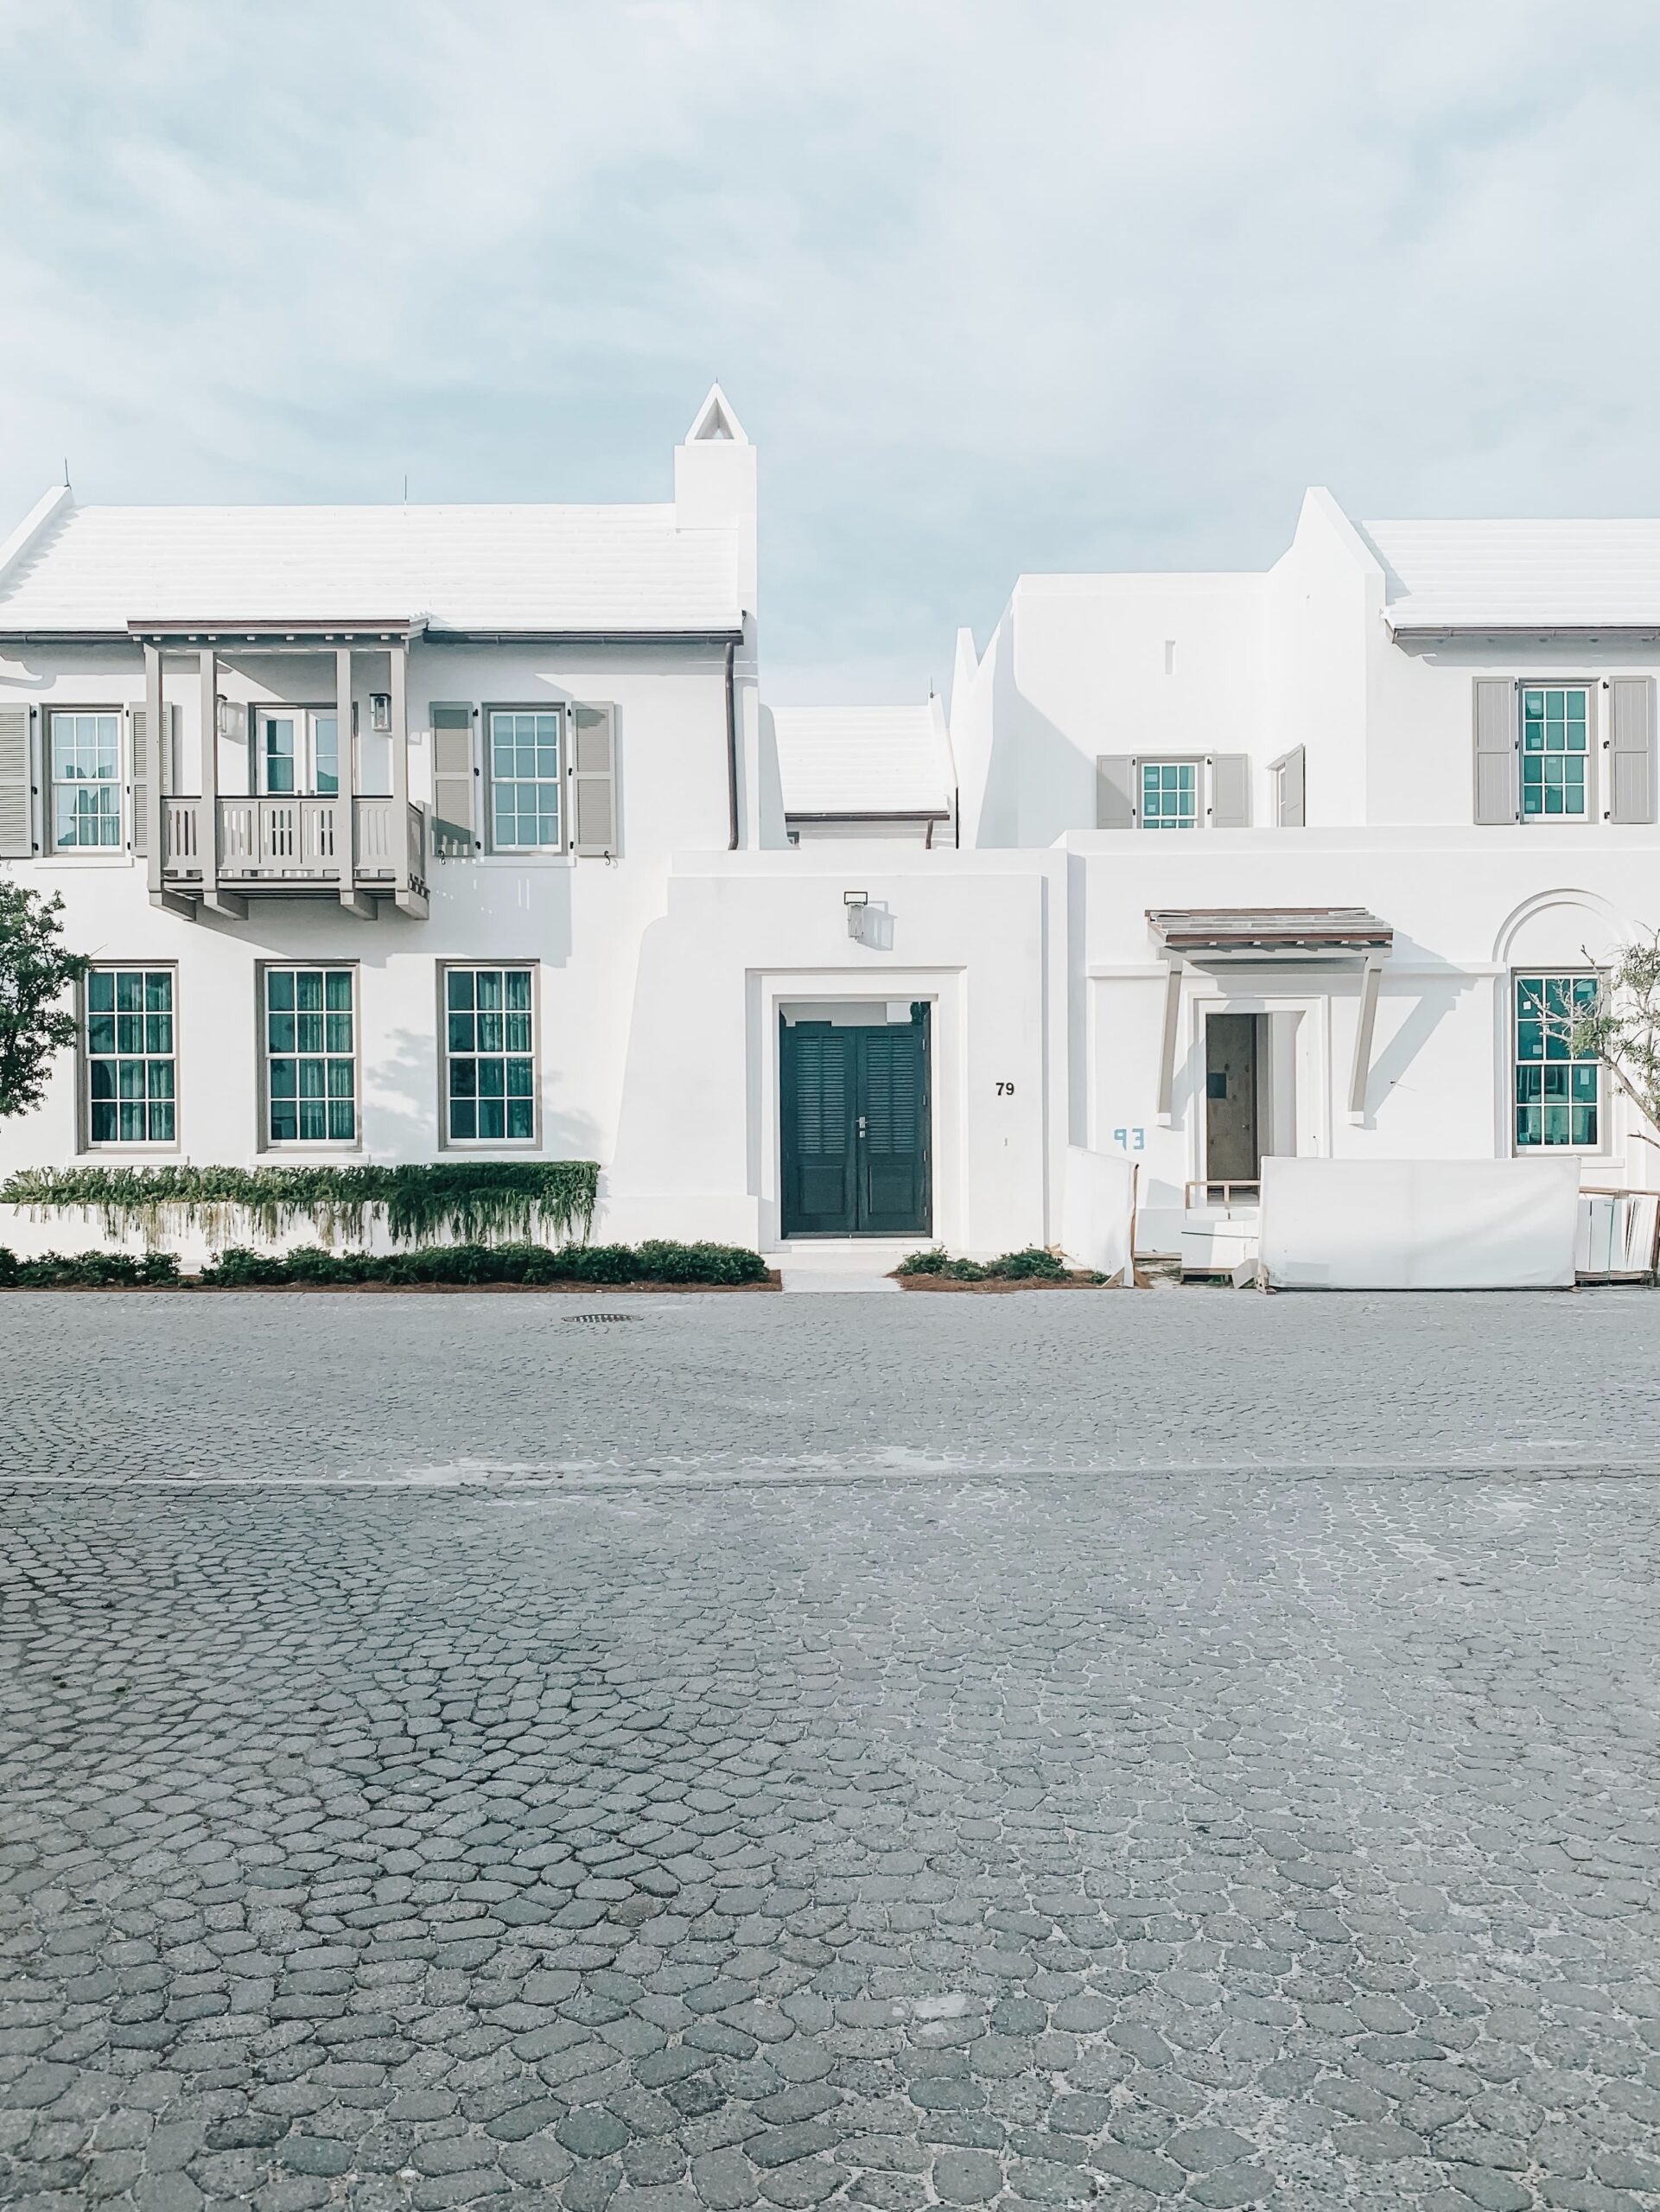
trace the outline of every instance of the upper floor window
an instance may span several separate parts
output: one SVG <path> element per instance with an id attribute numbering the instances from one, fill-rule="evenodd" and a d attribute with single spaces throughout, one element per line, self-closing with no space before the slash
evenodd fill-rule
<path id="1" fill-rule="evenodd" d="M 534 709 L 491 709 L 487 739 L 492 790 L 492 843 L 497 850 L 557 850 L 561 846 L 562 713 L 557 707 Z"/>
<path id="2" fill-rule="evenodd" d="M 1599 984 L 1593 974 L 1520 974 L 1514 978 L 1514 1091 L 1515 1141 L 1518 1150 L 1555 1146 L 1596 1148 L 1600 1141 L 1601 1068 L 1597 1058 L 1576 1052 L 1575 1028 L 1594 1010 Z"/>
<path id="3" fill-rule="evenodd" d="M 120 715 L 116 712 L 53 710 L 49 716 L 54 846 L 59 849 L 118 847 L 122 840 Z"/>
<path id="4" fill-rule="evenodd" d="M 99 967 L 86 976 L 86 1063 L 87 1084 L 87 1135 L 92 1145 L 169 1145 L 175 1141 L 176 1074 L 174 1014 L 175 976 L 171 968 Z"/>
<path id="5" fill-rule="evenodd" d="M 1521 789 L 1523 817 L 1586 817 L 1588 814 L 1589 722 L 1589 687 L 1583 685 L 1525 687 L 1521 691 Z"/>
<path id="6" fill-rule="evenodd" d="M 267 1142 L 271 1145 L 355 1143 L 357 1140 L 354 976 L 352 968 L 272 966 L 264 969 L 264 1014 Z"/>
<path id="7" fill-rule="evenodd" d="M 1150 830 L 1192 830 L 1198 825 L 1201 762 L 1196 760 L 1141 762 L 1141 824 Z"/>

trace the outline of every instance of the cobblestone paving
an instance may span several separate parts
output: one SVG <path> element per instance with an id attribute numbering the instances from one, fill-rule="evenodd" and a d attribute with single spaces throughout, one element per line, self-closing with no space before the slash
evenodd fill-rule
<path id="1" fill-rule="evenodd" d="M 592 1300 L 0 1299 L 10 1357 L 0 1507 L 0 2202 L 39 2209 L 575 2207 L 1210 2206 L 1650 2212 L 1660 2203 L 1660 1629 L 1654 1299 L 1319 1300 L 1064 1295 L 992 1300 L 638 1300 L 631 1324 L 568 1325 Z"/>

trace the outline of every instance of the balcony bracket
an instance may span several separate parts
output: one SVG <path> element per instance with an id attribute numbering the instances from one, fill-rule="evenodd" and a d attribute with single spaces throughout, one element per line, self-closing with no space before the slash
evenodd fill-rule
<path id="1" fill-rule="evenodd" d="M 400 891 L 396 894 L 395 904 L 398 911 L 417 918 L 426 919 L 429 913 L 429 904 L 426 887 L 423 884 L 412 881 L 407 889 Z"/>
<path id="2" fill-rule="evenodd" d="M 245 897 L 221 888 L 205 894 L 202 902 L 205 907 L 228 918 L 245 921 L 248 916 L 248 907 Z"/>
<path id="3" fill-rule="evenodd" d="M 159 909 L 181 918 L 192 921 L 198 920 L 200 903 L 199 899 L 166 890 L 153 891 L 149 894 L 149 903 Z"/>
<path id="4" fill-rule="evenodd" d="M 340 905 L 344 912 L 366 921 L 373 921 L 377 917 L 378 909 L 374 899 L 365 892 L 354 890 L 342 890 L 340 895 Z"/>

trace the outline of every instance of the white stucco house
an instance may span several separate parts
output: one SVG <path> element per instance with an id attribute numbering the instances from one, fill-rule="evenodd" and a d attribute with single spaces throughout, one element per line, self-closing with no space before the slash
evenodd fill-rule
<path id="1" fill-rule="evenodd" d="M 674 454 L 671 499 L 649 506 L 98 507 L 54 488 L 0 547 L 0 867 L 65 899 L 69 940 L 97 963 L 44 1105 L 0 1127 L 0 1166 L 568 1157 L 601 1163 L 600 1236 L 709 1236 L 777 1251 L 816 1240 L 990 1252 L 1058 1240 L 1069 1147 L 1135 1162 L 1141 1249 L 1173 1251 L 1193 1219 L 1250 1205 L 1265 1155 L 1485 1160 L 1573 1154 L 1587 1185 L 1650 1185 L 1652 1151 L 1601 1071 L 1566 1058 L 1568 1009 L 1619 942 L 1657 919 L 1653 691 L 1660 661 L 1660 522 L 1354 524 L 1323 491 L 1307 494 L 1290 549 L 1265 575 L 1022 577 L 983 652 L 964 633 L 950 702 L 814 712 L 763 703 L 754 450 L 717 387 Z"/>

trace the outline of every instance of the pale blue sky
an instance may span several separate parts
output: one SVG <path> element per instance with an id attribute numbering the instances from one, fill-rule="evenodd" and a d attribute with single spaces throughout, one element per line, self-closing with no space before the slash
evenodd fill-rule
<path id="1" fill-rule="evenodd" d="M 1660 512 L 1654 243 L 1660 211 L 1660 15 L 1649 0 L 0 0 L 0 505 L 10 524 L 68 460 L 86 500 L 366 500 L 412 498 L 630 499 L 668 497 L 671 448 L 718 374 L 761 451 L 765 667 L 778 701 L 910 697 L 948 679 L 956 625 L 985 634 L 1020 570 L 1263 564 L 1284 544 L 1305 483 L 1323 480 L 1357 513 Z"/>

